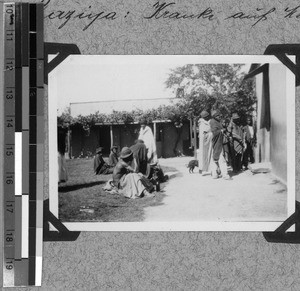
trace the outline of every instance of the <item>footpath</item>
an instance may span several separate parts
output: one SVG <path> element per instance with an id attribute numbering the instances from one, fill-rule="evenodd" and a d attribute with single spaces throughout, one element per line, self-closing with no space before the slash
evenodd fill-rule
<path id="1" fill-rule="evenodd" d="M 190 157 L 182 157 L 178 158 L 160 159 L 160 165 L 175 167 L 178 171 L 168 182 L 164 189 L 166 196 L 163 200 L 161 206 L 149 207 L 145 208 L 145 221 L 149 222 L 160 221 L 213 221 L 217 222 L 230 221 L 284 221 L 287 216 L 287 193 L 286 186 L 281 183 L 277 180 L 269 173 L 254 174 L 249 170 L 232 177 L 232 180 L 214 179 L 209 175 L 203 176 L 199 173 L 199 169 L 196 167 L 193 174 L 190 174 L 186 166 L 191 159 Z"/>

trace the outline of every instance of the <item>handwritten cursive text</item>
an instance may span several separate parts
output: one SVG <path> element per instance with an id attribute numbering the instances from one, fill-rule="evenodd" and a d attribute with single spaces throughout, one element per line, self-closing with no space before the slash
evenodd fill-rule
<path id="1" fill-rule="evenodd" d="M 225 19 L 225 20 L 230 19 L 250 20 L 256 20 L 254 24 L 251 26 L 253 27 L 262 21 L 266 21 L 267 20 L 269 15 L 276 11 L 276 8 L 274 7 L 268 10 L 268 11 L 261 14 L 258 12 L 262 12 L 264 10 L 260 8 L 258 8 L 255 10 L 259 13 L 251 13 L 253 14 L 243 12 L 239 12 L 232 15 L 226 18 Z"/>
<path id="2" fill-rule="evenodd" d="M 213 20 L 214 18 L 213 10 L 211 8 L 207 8 L 203 11 L 198 13 L 184 13 L 176 11 L 170 11 L 166 9 L 170 8 L 176 4 L 175 2 L 166 3 L 166 2 L 160 4 L 160 2 L 156 2 L 153 6 L 154 10 L 149 16 L 144 16 L 145 19 L 162 19 L 160 18 L 167 19 L 204 19 Z"/>
<path id="3" fill-rule="evenodd" d="M 115 12 L 105 12 L 107 11 L 94 12 L 92 11 L 92 7 L 91 5 L 85 10 L 89 10 L 87 11 L 65 10 L 59 10 L 53 11 L 45 15 L 46 20 L 47 18 L 51 20 L 56 19 L 60 20 L 63 22 L 59 25 L 58 29 L 60 29 L 67 25 L 71 20 L 87 20 L 87 24 L 83 27 L 83 31 L 87 30 L 96 20 L 102 20 L 100 19 L 109 20 L 113 20 L 117 19 L 117 13 Z M 47 0 L 47 2 L 43 4 L 45 8 L 48 6 L 51 0 Z"/>

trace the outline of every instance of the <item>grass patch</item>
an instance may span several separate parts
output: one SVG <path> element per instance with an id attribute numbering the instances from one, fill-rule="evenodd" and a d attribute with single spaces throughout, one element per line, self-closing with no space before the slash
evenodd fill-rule
<path id="1" fill-rule="evenodd" d="M 62 222 L 77 222 L 81 221 L 90 222 L 137 222 L 144 220 L 144 207 L 161 205 L 165 196 L 163 189 L 167 182 L 161 184 L 161 191 L 157 193 L 155 198 L 128 199 L 123 196 L 109 194 L 102 189 L 106 182 L 110 179 L 112 175 L 95 175 L 93 172 L 93 159 L 75 159 L 66 161 L 69 179 L 66 183 L 61 183 L 58 188 L 59 196 L 59 217 Z M 169 172 L 176 171 L 176 168 L 166 167 L 162 167 L 164 172 Z"/>

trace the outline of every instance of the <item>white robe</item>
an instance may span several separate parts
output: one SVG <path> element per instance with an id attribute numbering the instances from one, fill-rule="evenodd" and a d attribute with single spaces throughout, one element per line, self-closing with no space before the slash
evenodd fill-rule
<path id="1" fill-rule="evenodd" d="M 157 163 L 157 154 L 155 138 L 154 137 L 151 129 L 149 126 L 145 126 L 145 128 L 143 129 L 141 128 L 138 139 L 139 139 L 143 140 L 145 145 L 147 149 L 147 157 L 150 162 L 150 164 L 154 164 Z"/>
<path id="2" fill-rule="evenodd" d="M 199 169 L 203 171 L 209 171 L 210 169 L 210 162 L 212 154 L 212 145 L 211 143 L 212 135 L 210 127 L 209 122 L 202 118 L 200 118 L 199 123 L 199 158 L 198 156 L 199 164 Z"/>

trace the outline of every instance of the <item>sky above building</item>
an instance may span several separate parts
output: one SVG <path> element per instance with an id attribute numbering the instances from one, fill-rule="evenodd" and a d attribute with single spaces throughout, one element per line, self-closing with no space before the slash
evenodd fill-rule
<path id="1" fill-rule="evenodd" d="M 174 91 L 166 88 L 165 83 L 172 69 L 190 63 L 202 63 L 209 59 L 210 63 L 215 62 L 220 63 L 219 55 L 215 58 L 204 56 L 110 56 L 89 56 L 76 55 L 70 56 L 53 71 L 49 75 L 49 95 L 54 95 L 57 100 L 57 104 L 58 114 L 65 110 L 71 103 L 86 102 L 137 99 L 154 99 L 167 98 L 175 97 Z M 248 64 L 244 69 L 246 71 L 249 66 Z"/>

